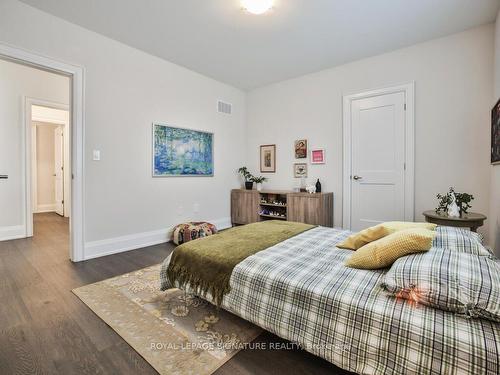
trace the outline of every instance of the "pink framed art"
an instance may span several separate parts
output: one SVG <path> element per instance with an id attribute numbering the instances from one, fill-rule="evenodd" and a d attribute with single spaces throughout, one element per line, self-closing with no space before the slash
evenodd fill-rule
<path id="1" fill-rule="evenodd" d="M 311 152 L 311 161 L 310 159 L 311 164 L 325 164 L 326 161 L 325 156 L 325 149 L 312 149 Z"/>

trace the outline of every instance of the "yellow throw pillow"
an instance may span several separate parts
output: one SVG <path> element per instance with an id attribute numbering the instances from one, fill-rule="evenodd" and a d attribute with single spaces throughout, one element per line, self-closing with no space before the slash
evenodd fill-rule
<path id="1" fill-rule="evenodd" d="M 385 222 L 381 224 L 390 229 L 394 232 L 396 231 L 414 228 L 421 228 L 431 230 L 436 230 L 437 225 L 435 224 L 424 222 L 408 222 L 396 221 L 392 221 L 390 222 Z"/>
<path id="2" fill-rule="evenodd" d="M 365 245 L 373 241 L 377 240 L 390 234 L 395 231 L 380 224 L 375 226 L 365 229 L 357 233 L 350 236 L 343 241 L 336 245 L 336 247 L 345 249 L 356 250 Z"/>
<path id="3" fill-rule="evenodd" d="M 397 231 L 415 228 L 421 228 L 431 230 L 435 230 L 437 226 L 436 224 L 428 223 L 406 222 L 393 221 L 391 222 L 385 222 L 363 230 L 350 236 L 343 241 L 336 245 L 336 247 L 345 249 L 356 250 L 369 243 L 384 237 Z"/>
<path id="4" fill-rule="evenodd" d="M 391 265 L 394 261 L 403 256 L 418 252 L 423 252 L 429 250 L 432 245 L 432 241 L 436 233 L 430 230 L 422 228 L 413 228 L 395 232 L 380 239 L 372 242 L 360 248 L 347 259 L 345 265 L 352 268 L 367 269 L 377 269 L 386 267 Z"/>

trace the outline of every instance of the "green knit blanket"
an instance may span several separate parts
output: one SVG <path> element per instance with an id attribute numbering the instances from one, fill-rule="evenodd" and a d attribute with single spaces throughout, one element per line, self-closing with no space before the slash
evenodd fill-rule
<path id="1" fill-rule="evenodd" d="M 230 277 L 235 266 L 246 258 L 258 252 L 310 229 L 315 226 L 301 223 L 274 220 L 270 220 L 232 228 L 210 236 L 185 243 L 175 248 L 167 271 L 167 275 L 171 285 L 188 286 L 197 294 L 203 297 L 210 293 L 216 305 L 220 306 L 224 295 L 230 291 Z"/>

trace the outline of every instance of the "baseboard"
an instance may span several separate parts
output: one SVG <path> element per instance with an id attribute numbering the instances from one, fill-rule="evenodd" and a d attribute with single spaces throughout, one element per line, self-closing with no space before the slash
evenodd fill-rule
<path id="1" fill-rule="evenodd" d="M 170 241 L 172 231 L 173 227 L 166 229 L 139 233 L 96 241 L 86 242 L 84 250 L 84 260 L 87 260 L 100 257 L 119 253 L 159 244 Z M 232 226 L 230 218 L 223 218 L 221 219 L 209 221 L 214 224 L 220 230 L 228 228 Z"/>
<path id="2" fill-rule="evenodd" d="M 56 204 L 41 204 L 40 206 L 39 204 L 34 212 L 35 213 L 39 213 L 52 212 L 56 211 Z"/>
<path id="3" fill-rule="evenodd" d="M 25 238 L 26 236 L 26 230 L 24 225 L 17 225 L 19 226 L 14 226 L 0 227 L 0 241 L 12 240 L 14 239 Z"/>

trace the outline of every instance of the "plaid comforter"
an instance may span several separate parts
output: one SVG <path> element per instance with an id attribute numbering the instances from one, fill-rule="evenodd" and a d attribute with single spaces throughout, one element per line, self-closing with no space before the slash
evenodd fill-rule
<path id="1" fill-rule="evenodd" d="M 317 227 L 278 244 L 249 257 L 236 266 L 230 280 L 231 292 L 224 297 L 222 307 L 247 320 L 275 334 L 298 344 L 306 350 L 327 360 L 344 369 L 363 374 L 500 374 L 500 324 L 482 319 L 468 319 L 456 314 L 421 305 L 415 305 L 406 300 L 399 300 L 386 294 L 379 284 L 386 271 L 360 270 L 348 268 L 343 265 L 346 259 L 353 252 L 335 248 L 335 244 L 348 236 L 350 232 L 321 227 Z M 165 277 L 169 259 L 161 267 L 162 288 L 170 287 Z"/>

